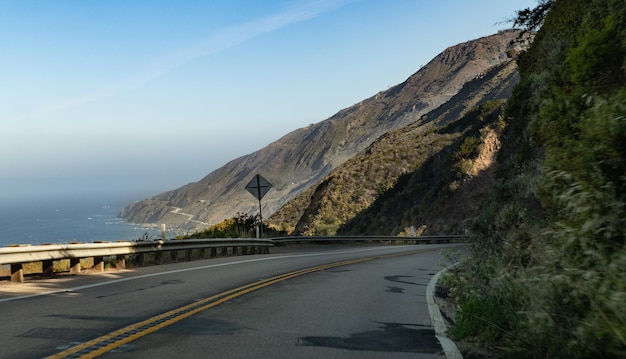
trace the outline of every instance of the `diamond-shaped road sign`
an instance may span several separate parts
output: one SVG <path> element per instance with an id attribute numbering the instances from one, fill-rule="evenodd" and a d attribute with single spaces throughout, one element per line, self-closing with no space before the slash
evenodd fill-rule
<path id="1" fill-rule="evenodd" d="M 273 186 L 265 179 L 261 175 L 257 174 L 252 179 L 246 186 L 245 189 L 258 199 L 260 201 L 270 189 Z"/>

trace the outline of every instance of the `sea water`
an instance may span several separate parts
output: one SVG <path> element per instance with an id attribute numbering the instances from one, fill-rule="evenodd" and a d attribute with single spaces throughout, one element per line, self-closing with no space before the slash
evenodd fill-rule
<path id="1" fill-rule="evenodd" d="M 127 202 L 121 199 L 100 194 L 94 195 L 72 196 L 71 198 L 60 196 L 50 196 L 43 198 L 0 200 L 0 248 L 15 244 L 29 244 L 34 245 L 52 243 L 85 242 L 147 239 L 152 240 L 161 238 L 160 228 L 146 228 L 139 225 L 126 223 L 118 217 L 118 212 Z"/>

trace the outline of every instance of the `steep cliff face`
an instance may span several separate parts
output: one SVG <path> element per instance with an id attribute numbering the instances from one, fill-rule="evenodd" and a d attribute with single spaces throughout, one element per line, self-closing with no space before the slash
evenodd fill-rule
<path id="1" fill-rule="evenodd" d="M 138 223 L 166 223 L 186 228 L 202 227 L 231 217 L 238 212 L 254 213 L 259 203 L 243 188 L 254 174 L 260 173 L 275 186 L 263 200 L 263 212 L 270 215 L 295 196 L 317 182 L 332 170 L 372 144 L 378 137 L 392 130 L 420 121 L 423 115 L 445 103 L 460 91 L 466 83 L 481 76 L 490 69 L 506 61 L 511 41 L 516 38 L 518 32 L 506 31 L 497 34 L 449 47 L 404 82 L 339 112 L 327 120 L 294 131 L 258 151 L 229 162 L 197 182 L 155 196 L 150 199 L 130 204 L 120 211 L 120 216 L 128 221 Z"/>

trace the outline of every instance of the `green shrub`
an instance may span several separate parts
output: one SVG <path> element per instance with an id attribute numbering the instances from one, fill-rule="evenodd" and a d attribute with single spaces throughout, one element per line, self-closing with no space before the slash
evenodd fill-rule
<path id="1" fill-rule="evenodd" d="M 503 357 L 560 358 L 601 358 L 626 357 L 626 195 L 626 83 L 624 70 L 626 49 L 626 4 L 621 0 L 556 0 L 531 48 L 519 58 L 521 80 L 509 102 L 501 150 L 498 155 L 498 182 L 473 224 L 472 256 L 451 281 L 459 294 L 460 316 L 453 333 L 460 339 L 477 341 L 490 348 L 501 348 L 496 354 Z"/>
<path id="2" fill-rule="evenodd" d="M 472 136 L 469 136 L 464 139 L 456 155 L 458 159 L 471 159 L 477 155 L 479 146 L 482 142 L 480 139 Z"/>
<path id="3" fill-rule="evenodd" d="M 466 295 L 462 295 L 459 299 L 460 310 L 457 315 L 454 327 L 449 331 L 453 338 L 462 338 L 482 344 L 489 343 L 497 343 L 501 348 L 510 345 L 511 338 L 517 330 L 511 326 L 524 322 L 520 318 L 522 311 L 525 307 L 523 301 L 524 296 L 519 289 L 512 286 L 516 282 L 512 281 L 508 283 L 504 282 L 495 283 L 487 293 L 479 294 L 473 291 Z"/>

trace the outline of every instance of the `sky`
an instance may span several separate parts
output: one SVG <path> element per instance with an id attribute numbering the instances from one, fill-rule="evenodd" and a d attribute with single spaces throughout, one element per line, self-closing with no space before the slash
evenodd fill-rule
<path id="1" fill-rule="evenodd" d="M 109 0 L 105 1 L 31 0 L 0 0 L 0 199 L 56 194 L 123 193 L 135 201 L 199 180 L 228 161 L 257 150 L 292 131 L 323 120 L 341 110 L 405 80 L 445 48 L 508 28 L 515 11 L 536 5 L 536 0 L 321 0 L 213 1 Z"/>

